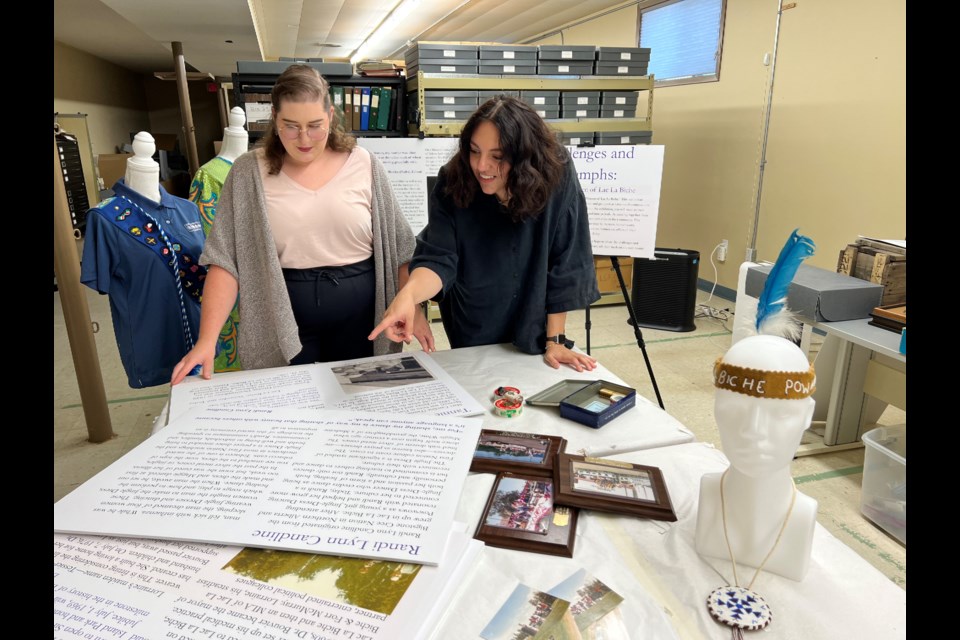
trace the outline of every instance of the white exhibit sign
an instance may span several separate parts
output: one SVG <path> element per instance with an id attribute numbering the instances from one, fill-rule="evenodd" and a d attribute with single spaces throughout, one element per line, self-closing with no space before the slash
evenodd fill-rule
<path id="1" fill-rule="evenodd" d="M 448 418 L 340 411 L 246 409 L 192 409 L 54 504 L 54 532 L 170 539 L 291 550 L 424 564 L 439 562 L 482 424 L 480 418 Z"/>
<path id="2" fill-rule="evenodd" d="M 591 233 L 593 255 L 654 258 L 664 153 L 663 145 L 636 145 L 604 145 L 592 147 L 568 147 L 586 199 Z M 358 143 L 373 153 L 383 162 L 402 209 L 415 233 L 419 233 L 427 223 L 428 211 L 427 177 L 437 176 L 440 168 L 457 152 L 459 137 L 437 137 L 433 138 L 359 138 Z"/>
<path id="3" fill-rule="evenodd" d="M 194 375 L 171 388 L 169 415 L 171 421 L 191 408 L 222 407 L 331 409 L 410 414 L 425 414 L 445 416 L 476 415 L 485 412 L 484 408 L 425 352 L 412 351 L 343 361 L 214 374 L 210 381 Z"/>

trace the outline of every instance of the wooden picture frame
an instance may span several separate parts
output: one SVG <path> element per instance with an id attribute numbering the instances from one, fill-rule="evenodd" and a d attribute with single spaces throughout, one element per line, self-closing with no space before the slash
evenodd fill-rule
<path id="1" fill-rule="evenodd" d="M 552 479 L 556 455 L 564 450 L 566 442 L 562 437 L 556 436 L 484 429 L 480 434 L 469 471 L 493 473 L 509 472 L 534 475 Z"/>
<path id="2" fill-rule="evenodd" d="M 483 511 L 474 537 L 491 546 L 571 558 L 574 551 L 575 535 L 579 509 L 573 507 L 558 507 L 553 504 L 554 484 L 553 479 L 527 474 L 502 473 L 497 476 Z"/>
<path id="3" fill-rule="evenodd" d="M 662 473 L 659 468 L 619 461 L 560 453 L 555 465 L 556 504 L 612 513 L 630 515 L 668 521 L 677 520 Z"/>

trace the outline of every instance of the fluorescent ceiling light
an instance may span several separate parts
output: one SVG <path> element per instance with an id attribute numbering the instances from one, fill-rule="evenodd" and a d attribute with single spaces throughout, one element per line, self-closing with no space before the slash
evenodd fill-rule
<path id="1" fill-rule="evenodd" d="M 364 60 L 369 50 L 382 39 L 386 35 L 396 30 L 402 20 L 403 20 L 415 9 L 421 0 L 402 0 L 386 17 L 361 43 L 350 59 L 351 63 L 355 64 L 359 61 Z"/>

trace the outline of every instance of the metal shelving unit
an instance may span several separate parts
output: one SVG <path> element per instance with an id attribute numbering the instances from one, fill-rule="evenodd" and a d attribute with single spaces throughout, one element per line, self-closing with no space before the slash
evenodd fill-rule
<path id="1" fill-rule="evenodd" d="M 654 76 L 562 76 L 474 74 L 443 74 L 418 72 L 416 76 L 407 79 L 406 86 L 409 104 L 415 103 L 410 94 L 415 94 L 416 113 L 411 113 L 411 121 L 408 125 L 409 135 L 426 136 L 445 136 L 458 135 L 465 121 L 455 120 L 422 119 L 421 114 L 425 113 L 425 100 L 424 91 L 430 89 L 467 90 L 556 90 L 583 91 L 647 91 L 647 108 L 645 117 L 627 118 L 608 118 L 550 119 L 546 120 L 551 127 L 562 132 L 625 131 L 648 131 L 652 129 Z"/>

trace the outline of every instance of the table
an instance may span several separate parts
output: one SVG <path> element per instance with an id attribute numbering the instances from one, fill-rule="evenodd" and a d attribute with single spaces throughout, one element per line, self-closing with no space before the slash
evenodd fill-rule
<path id="1" fill-rule="evenodd" d="M 515 418 L 505 418 L 488 411 L 483 420 L 484 428 L 563 436 L 567 441 L 567 451 L 594 456 L 679 444 L 695 440 L 693 433 L 654 403 L 638 394 L 635 407 L 597 430 L 570 420 L 559 418 L 559 408 L 524 405 L 522 416 Z M 516 386 L 528 397 L 565 379 L 602 380 L 630 386 L 600 363 L 594 371 L 578 372 L 568 367 L 554 369 L 546 365 L 540 357 L 522 353 L 511 345 L 500 344 L 440 351 L 430 354 L 453 378 L 484 406 L 490 406 L 491 393 L 499 386 Z"/>
<path id="2" fill-rule="evenodd" d="M 730 631 L 711 620 L 704 603 L 708 594 L 730 575 L 730 562 L 702 558 L 695 552 L 694 544 L 700 477 L 705 473 L 722 471 L 728 464 L 723 454 L 705 443 L 692 443 L 615 455 L 610 458 L 659 467 L 663 472 L 678 520 L 674 523 L 581 511 L 573 559 L 486 547 L 473 574 L 469 575 L 434 638 L 475 639 L 519 582 L 546 591 L 582 566 L 625 598 L 619 606 L 632 638 L 729 638 Z M 906 636 L 906 593 L 817 523 L 809 573 L 802 583 L 764 572 L 754 585 L 772 607 L 775 618 L 766 634 L 779 639 L 902 638 Z M 473 473 L 467 480 L 456 517 L 474 528 L 481 516 L 494 475 Z"/>
<path id="3" fill-rule="evenodd" d="M 813 396 L 818 403 L 813 420 L 825 422 L 823 444 L 803 445 L 797 455 L 803 455 L 821 451 L 828 447 L 832 450 L 862 446 L 860 439 L 865 426 L 875 423 L 887 403 L 906 411 L 906 355 L 899 353 L 900 334 L 871 325 L 867 318 L 838 322 L 819 322 L 812 325 L 828 334 L 814 363 L 817 368 L 817 390 Z"/>

